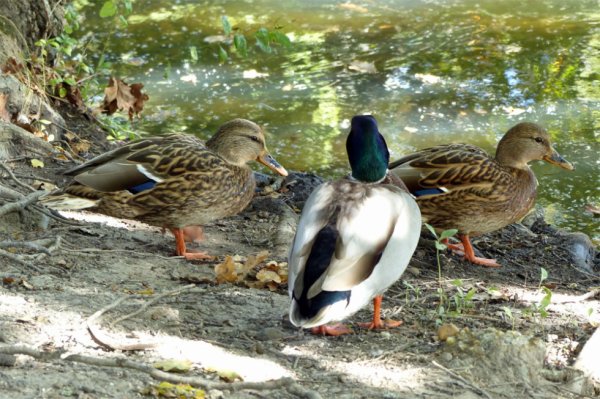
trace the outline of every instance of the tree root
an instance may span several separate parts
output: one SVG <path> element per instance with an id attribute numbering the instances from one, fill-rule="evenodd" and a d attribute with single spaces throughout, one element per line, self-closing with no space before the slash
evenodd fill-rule
<path id="1" fill-rule="evenodd" d="M 127 299 L 132 299 L 132 296 L 124 296 L 105 307 L 99 310 L 87 319 L 87 328 L 94 341 L 107 348 L 113 350 L 119 350 L 128 351 L 152 349 L 159 344 L 155 342 L 139 342 L 139 341 L 124 343 L 117 340 L 101 330 L 95 325 L 102 315 L 110 310 L 115 308 Z M 156 297 L 142 305 L 139 309 L 134 312 L 118 318 L 109 325 L 112 327 L 117 323 L 140 314 L 144 311 L 151 305 L 168 296 L 177 295 L 187 290 L 195 288 L 195 284 L 190 284 L 183 287 L 157 295 Z"/>
<path id="2" fill-rule="evenodd" d="M 322 399 L 321 395 L 314 391 L 305 388 L 300 385 L 291 378 L 287 377 L 263 382 L 235 382 L 231 383 L 219 382 L 196 376 L 183 376 L 170 373 L 156 369 L 149 365 L 122 358 L 99 358 L 88 356 L 75 354 L 67 355 L 59 351 L 47 352 L 43 352 L 21 345 L 0 345 L 0 354 L 11 355 L 25 355 L 30 356 L 39 361 L 43 361 L 47 362 L 55 360 L 67 361 L 87 364 L 102 367 L 117 367 L 135 370 L 143 372 L 155 379 L 176 384 L 186 384 L 207 390 L 215 389 L 236 391 L 243 390 L 272 390 L 284 388 L 294 395 L 308 399 Z"/>
<path id="3" fill-rule="evenodd" d="M 465 386 L 469 388 L 478 394 L 488 399 L 493 399 L 488 392 L 470 382 L 458 374 L 436 362 L 437 361 L 432 361 L 432 364 L 436 367 L 445 372 L 460 382 L 460 384 Z"/>

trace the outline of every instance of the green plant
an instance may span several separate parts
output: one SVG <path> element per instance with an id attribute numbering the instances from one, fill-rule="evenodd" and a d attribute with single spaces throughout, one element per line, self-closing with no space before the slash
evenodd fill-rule
<path id="1" fill-rule="evenodd" d="M 509 307 L 505 306 L 503 306 L 502 309 L 506 317 L 510 320 L 511 320 L 512 328 L 513 331 L 515 328 L 515 319 L 512 311 Z"/>
<path id="2" fill-rule="evenodd" d="M 291 42 L 287 35 L 281 31 L 281 27 L 277 26 L 271 30 L 265 27 L 261 27 L 254 33 L 255 45 L 262 51 L 269 54 L 274 52 L 274 46 L 278 45 L 285 48 L 291 47 Z M 233 28 L 227 16 L 221 16 L 221 22 L 224 34 L 232 45 L 230 51 L 232 47 L 239 56 L 244 57 L 248 57 L 248 41 L 245 34 L 241 32 L 239 28 Z M 219 45 L 218 52 L 219 61 L 224 62 L 229 59 L 229 52 L 221 45 Z"/>
<path id="3" fill-rule="evenodd" d="M 540 317 L 545 318 L 548 316 L 547 307 L 550 305 L 552 297 L 552 291 L 547 287 L 541 285 L 548 277 L 548 273 L 546 269 L 540 267 L 540 281 L 538 287 L 544 295 L 541 300 L 537 303 L 533 303 L 527 308 L 525 312 L 531 315 L 535 314 L 539 314 Z"/>
<path id="4" fill-rule="evenodd" d="M 451 314 L 456 315 L 462 314 L 465 310 L 473 307 L 473 298 L 477 290 L 472 286 L 467 292 L 463 287 L 463 281 L 460 279 L 455 279 L 450 283 L 456 287 L 456 293 L 452 297 L 455 309 Z"/>
<path id="5" fill-rule="evenodd" d="M 436 257 L 438 272 L 438 287 L 437 291 L 439 300 L 437 311 L 437 315 L 436 324 L 440 324 L 442 323 L 446 313 L 446 309 L 445 305 L 448 299 L 443 287 L 441 267 L 440 252 L 446 250 L 448 246 L 443 242 L 446 240 L 457 234 L 458 230 L 456 229 L 450 229 L 442 231 L 438 237 L 438 235 L 434 227 L 426 223 L 425 224 L 426 228 L 431 232 L 435 239 Z"/>
<path id="6" fill-rule="evenodd" d="M 415 300 L 418 300 L 420 297 L 421 291 L 419 287 L 414 286 L 408 282 L 404 280 L 402 282 L 405 287 L 407 288 L 406 291 L 406 303 L 410 302 L 409 301 L 409 292 L 413 292 L 415 297 Z"/>

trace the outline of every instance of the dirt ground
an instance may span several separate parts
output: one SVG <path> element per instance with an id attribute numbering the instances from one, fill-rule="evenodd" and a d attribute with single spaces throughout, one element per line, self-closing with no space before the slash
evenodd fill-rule
<path id="1" fill-rule="evenodd" d="M 303 201 L 320 178 L 296 173 L 281 184 L 265 186 L 249 208 L 240 215 L 205 226 L 206 240 L 193 245 L 217 256 L 216 261 L 200 263 L 174 257 L 174 239 L 168 233 L 140 224 L 83 213 L 66 213 L 67 221 L 48 219 L 48 225 L 21 225 L 0 235 L 1 248 L 16 257 L 0 256 L 0 353 L 0 398 L 97 398 L 202 397 L 201 392 L 161 390 L 156 385 L 168 378 L 146 366 L 172 358 L 192 368 L 174 378 L 194 379 L 207 398 L 567 398 L 592 397 L 596 392 L 588 380 L 570 366 L 600 321 L 600 260 L 584 237 L 561 232 L 546 224 L 540 214 L 529 219 L 528 226 L 516 225 L 473 241 L 484 255 L 497 258 L 503 267 L 492 270 L 468 264 L 455 255 L 440 253 L 441 281 L 432 238 L 424 236 L 405 275 L 386 292 L 383 304 L 384 316 L 405 321 L 401 327 L 384 331 L 366 331 L 353 324 L 370 318 L 372 309 L 366 308 L 347 321 L 356 333 L 338 338 L 315 336 L 294 328 L 287 319 L 288 299 L 285 281 L 261 284 L 260 270 L 275 270 L 284 280 L 287 251 Z M 229 255 L 238 255 L 237 263 L 268 249 L 266 259 L 249 266 L 251 270 L 236 283 L 216 282 L 215 267 Z M 18 180 L 30 184 L 42 171 L 27 172 L 18 162 L 11 164 Z M 45 179 L 62 181 L 57 173 L 66 165 L 47 161 Z M 19 191 L 19 187 L 3 172 L 3 183 Z M 442 323 L 450 332 L 448 341 L 438 329 Z M 540 289 L 541 268 L 549 275 Z M 543 299 L 550 291 L 552 299 L 546 307 Z"/>

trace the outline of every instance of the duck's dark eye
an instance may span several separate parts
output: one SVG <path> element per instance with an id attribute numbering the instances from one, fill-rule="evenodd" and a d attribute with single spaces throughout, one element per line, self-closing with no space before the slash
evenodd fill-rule
<path id="1" fill-rule="evenodd" d="M 249 136 L 249 137 L 251 140 L 256 142 L 259 143 L 261 142 L 259 138 L 256 136 Z"/>
<path id="2" fill-rule="evenodd" d="M 539 137 L 535 137 L 534 140 L 538 143 L 543 143 L 544 141 L 544 139 L 538 136 Z"/>

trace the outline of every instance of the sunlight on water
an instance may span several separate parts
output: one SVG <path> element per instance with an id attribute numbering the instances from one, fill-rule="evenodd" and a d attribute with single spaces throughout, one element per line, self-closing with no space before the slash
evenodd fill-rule
<path id="1" fill-rule="evenodd" d="M 422 0 L 364 2 L 243 0 L 230 1 L 137 0 L 127 29 L 117 31 L 119 39 L 110 41 L 108 55 L 128 82 L 143 82 L 150 99 L 136 128 L 149 134 L 183 130 L 206 138 L 219 124 L 234 117 L 250 118 L 267 127 L 269 148 L 288 169 L 311 171 L 332 177 L 346 173 L 345 138 L 352 115 L 369 112 L 376 115 L 394 158 L 423 147 L 450 142 L 471 142 L 491 152 L 506 129 L 523 120 L 539 122 L 548 128 L 560 153 L 577 166 L 573 173 L 540 163 L 532 165 L 540 181 L 539 202 L 547 208 L 550 222 L 571 230 L 583 230 L 600 242 L 600 220 L 583 210 L 587 204 L 600 202 L 599 160 L 600 142 L 600 87 L 598 82 L 600 31 L 600 12 L 596 1 L 444 1 Z M 245 34 L 252 48 L 246 60 L 232 53 L 229 61 L 219 64 L 218 45 L 231 51 L 231 44 L 222 41 L 221 15 L 227 15 L 234 29 Z M 265 54 L 253 46 L 253 33 L 262 26 L 272 29 L 278 26 L 292 39 L 293 48 Z M 95 9 L 87 7 L 87 25 L 103 27 Z M 198 60 L 195 64 L 190 55 L 190 46 L 197 48 Z"/>

